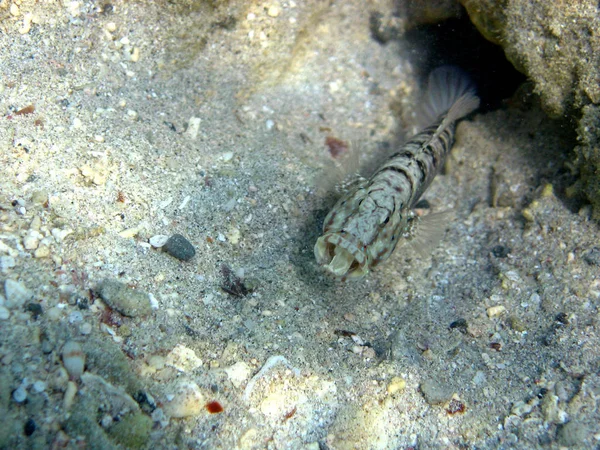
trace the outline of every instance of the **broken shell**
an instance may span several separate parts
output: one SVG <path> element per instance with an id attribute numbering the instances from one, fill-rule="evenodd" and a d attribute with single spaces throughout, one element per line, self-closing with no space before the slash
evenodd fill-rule
<path id="1" fill-rule="evenodd" d="M 84 370 L 85 360 L 85 355 L 80 345 L 74 341 L 69 341 L 63 346 L 62 355 L 63 364 L 69 375 L 71 380 L 79 379 Z"/>

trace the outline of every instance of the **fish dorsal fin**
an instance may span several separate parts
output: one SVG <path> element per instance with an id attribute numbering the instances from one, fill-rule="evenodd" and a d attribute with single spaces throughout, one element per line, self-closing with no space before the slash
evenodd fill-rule
<path id="1" fill-rule="evenodd" d="M 439 120 L 440 116 L 445 115 L 444 119 L 438 128 L 436 134 L 445 128 L 451 123 L 467 115 L 479 106 L 479 99 L 476 94 L 474 85 L 466 73 L 457 67 L 453 66 L 442 66 L 430 72 L 427 90 L 422 107 L 423 115 L 423 121 L 429 125 Z"/>

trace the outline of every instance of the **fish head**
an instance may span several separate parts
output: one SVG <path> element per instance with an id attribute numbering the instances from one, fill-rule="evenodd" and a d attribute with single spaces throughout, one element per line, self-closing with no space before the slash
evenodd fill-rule
<path id="1" fill-rule="evenodd" d="M 344 232 L 329 232 L 321 236 L 315 244 L 314 251 L 317 263 L 328 273 L 339 279 L 346 280 L 356 280 L 364 278 L 369 272 L 370 262 L 367 254 L 362 243 L 352 235 Z"/>

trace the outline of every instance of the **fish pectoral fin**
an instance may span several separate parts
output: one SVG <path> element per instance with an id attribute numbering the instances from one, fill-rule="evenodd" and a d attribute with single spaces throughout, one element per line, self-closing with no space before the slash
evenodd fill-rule
<path id="1" fill-rule="evenodd" d="M 442 212 L 429 214 L 423 217 L 415 217 L 411 222 L 407 244 L 413 251 L 423 258 L 429 257 L 432 252 L 436 248 L 443 237 L 448 224 L 454 218 L 454 211 L 450 210 Z"/>

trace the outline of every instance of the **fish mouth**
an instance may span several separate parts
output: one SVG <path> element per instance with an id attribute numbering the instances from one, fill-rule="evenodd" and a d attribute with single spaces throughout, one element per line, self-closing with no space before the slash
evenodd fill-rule
<path id="1" fill-rule="evenodd" d="M 319 238 L 315 244 L 314 251 L 317 263 L 323 267 L 326 271 L 334 276 L 343 280 L 350 279 L 356 280 L 362 278 L 368 274 L 369 270 L 368 258 L 357 239 L 349 235 L 343 235 L 339 233 L 327 233 Z"/>

